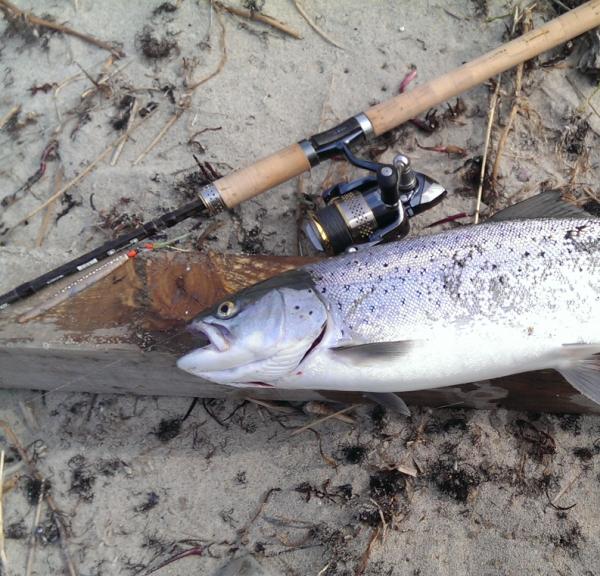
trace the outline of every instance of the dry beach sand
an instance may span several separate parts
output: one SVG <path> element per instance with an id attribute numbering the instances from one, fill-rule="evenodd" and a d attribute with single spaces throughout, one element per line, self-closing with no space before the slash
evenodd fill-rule
<path id="1" fill-rule="evenodd" d="M 62 549 L 68 549 L 77 575 L 145 574 L 179 551 L 194 552 L 156 572 L 161 575 L 212 575 L 231 558 L 250 553 L 273 575 L 381 575 L 529 574 L 592 575 L 600 572 L 600 421 L 599 417 L 463 410 L 459 406 L 435 410 L 416 409 L 408 420 L 365 406 L 348 413 L 352 422 L 330 420 L 293 436 L 293 430 L 317 418 L 298 405 L 279 411 L 240 401 L 203 401 L 187 416 L 190 399 L 1 391 L 0 416 L 17 433 L 46 479 L 69 533 L 60 538 L 46 503 L 42 503 L 32 574 L 68 574 Z M 0 198 L 8 199 L 0 212 L 0 225 L 15 229 L 0 238 L 0 292 L 109 239 L 133 223 L 146 220 L 187 201 L 194 184 L 203 179 L 193 155 L 207 171 L 225 173 L 339 121 L 394 94 L 413 65 L 421 83 L 504 42 L 513 22 L 514 2 L 453 0 L 383 2 L 305 0 L 302 6 L 340 49 L 315 32 L 289 0 L 256 2 L 264 11 L 302 34 L 300 40 L 258 23 L 210 10 L 208 1 L 148 2 L 41 0 L 18 5 L 121 47 L 126 57 L 109 62 L 110 52 L 70 36 L 0 22 L 0 119 L 9 118 L 0 131 Z M 582 200 L 597 189 L 600 116 L 595 111 L 595 80 L 576 69 L 580 42 L 571 56 L 558 49 L 525 67 L 519 109 L 503 152 L 494 194 L 486 194 L 483 214 L 531 195 L 541 187 L 558 186 Z M 458 212 L 474 213 L 476 190 L 467 175 L 482 152 L 492 85 L 485 85 L 462 97 L 463 110 L 436 108 L 440 127 L 430 135 L 409 124 L 362 151 L 388 161 L 400 150 L 410 155 L 415 166 L 441 181 L 451 191 L 444 203 L 414 221 L 413 231 Z M 218 229 L 186 223 L 168 234 L 169 239 L 190 233 L 176 248 L 221 250 L 295 255 L 299 191 L 317 195 L 324 185 L 353 175 L 337 163 L 270 192 L 217 219 Z M 21 476 L 3 497 L 8 574 L 24 576 L 40 491 L 0 429 L 0 448 L 6 450 L 5 480 Z M 18 223 L 60 187 L 84 171 L 126 128 L 131 95 L 140 109 L 154 101 L 159 107 L 131 135 L 114 166 L 109 155 L 50 208 L 45 234 L 40 213 L 24 225 Z M 504 74 L 492 143 L 491 164 L 514 100 L 515 73 Z M 532 19 L 540 23 L 559 14 L 560 2 L 537 2 Z M 34 175 L 46 150 L 46 173 L 13 200 L 11 195 Z M 181 116 L 147 154 L 140 156 L 175 113 Z M 449 145 L 465 149 L 463 157 L 422 148 Z M 215 76 L 185 96 L 189 87 L 216 72 Z"/>

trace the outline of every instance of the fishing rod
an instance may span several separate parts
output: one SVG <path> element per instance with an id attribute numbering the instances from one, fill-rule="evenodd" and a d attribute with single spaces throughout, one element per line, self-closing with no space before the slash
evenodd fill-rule
<path id="1" fill-rule="evenodd" d="M 354 244 L 383 241 L 406 234 L 409 218 L 438 202 L 445 192 L 441 186 L 423 174 L 413 171 L 406 156 L 398 155 L 390 165 L 369 162 L 355 157 L 350 150 L 351 145 L 379 136 L 429 109 L 462 93 L 521 63 L 531 59 L 600 25 L 600 0 L 591 0 L 543 25 L 455 69 L 425 83 L 408 92 L 396 96 L 350 118 L 330 129 L 300 141 L 214 181 L 198 190 L 198 200 L 148 222 L 126 234 L 0 296 L 0 309 L 28 297 L 59 280 L 95 264 L 121 250 L 131 249 L 139 242 L 190 217 L 214 216 L 310 170 L 325 160 L 342 155 L 355 166 L 371 171 L 372 175 L 346 185 L 337 185 L 325 193 L 325 207 L 311 216 L 302 228 L 311 242 L 318 249 L 337 253 Z"/>

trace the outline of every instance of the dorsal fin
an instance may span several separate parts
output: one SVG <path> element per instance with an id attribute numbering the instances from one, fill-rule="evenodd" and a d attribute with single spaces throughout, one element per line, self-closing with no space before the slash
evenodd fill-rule
<path id="1" fill-rule="evenodd" d="M 515 204 L 496 213 L 488 220 L 495 221 L 546 218 L 576 218 L 585 219 L 594 218 L 591 214 L 563 200 L 559 189 L 543 192 L 528 199 Z"/>

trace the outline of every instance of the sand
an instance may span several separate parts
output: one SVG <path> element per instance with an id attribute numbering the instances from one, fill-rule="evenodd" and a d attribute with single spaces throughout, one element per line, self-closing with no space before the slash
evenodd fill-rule
<path id="1" fill-rule="evenodd" d="M 600 561 L 599 418 L 493 411 L 467 411 L 456 407 L 432 411 L 415 409 L 411 419 L 383 416 L 364 406 L 352 412 L 353 424 L 332 420 L 293 437 L 291 431 L 315 418 L 295 404 L 293 414 L 283 414 L 249 403 L 210 401 L 198 404 L 184 422 L 172 424 L 189 410 L 190 399 L 47 393 L 4 391 L 0 391 L 0 415 L 30 448 L 70 528 L 67 545 L 80 575 L 143 574 L 176 552 L 196 546 L 203 551 L 161 569 L 157 574 L 211 575 L 231 558 L 250 553 L 273 575 L 595 574 Z M 219 21 L 206 2 L 182 1 L 176 11 L 153 12 L 161 3 L 39 1 L 25 5 L 102 39 L 118 42 L 128 56 L 110 66 L 111 82 L 91 97 L 89 110 L 81 107 L 82 93 L 92 88 L 109 53 L 76 39 L 57 34 L 27 42 L 0 21 L 0 118 L 19 104 L 21 129 L 0 131 L 0 196 L 9 196 L 37 170 L 43 149 L 56 137 L 60 159 L 49 160 L 46 174 L 12 206 L 2 210 L 0 221 L 11 228 L 52 193 L 60 166 L 68 183 L 121 134 L 110 124 L 124 95 L 135 93 L 141 107 L 154 100 L 160 107 L 131 137 L 114 167 L 105 161 L 70 191 L 72 207 L 56 221 L 53 217 L 41 247 L 36 247 L 41 216 L 0 239 L 0 290 L 5 290 L 108 239 L 123 223 L 151 218 L 188 200 L 180 183 L 197 168 L 193 155 L 224 173 L 329 126 L 395 93 L 404 75 L 415 65 L 420 83 L 473 58 L 503 41 L 512 8 L 503 2 L 372 2 L 304 2 L 305 8 L 343 49 L 332 46 L 309 27 L 290 2 L 267 0 L 263 10 L 302 32 L 298 41 L 261 25 L 225 15 L 227 62 L 220 73 L 193 93 L 189 108 L 140 163 L 134 161 L 174 113 L 186 86 L 214 72 L 221 58 Z M 522 104 L 504 154 L 493 209 L 527 197 L 543 186 L 568 186 L 580 195 L 597 181 L 599 119 L 584 102 L 595 86 L 574 68 L 575 55 L 554 67 L 526 69 Z M 406 125 L 380 159 L 388 162 L 399 150 L 409 154 L 415 167 L 438 179 L 451 192 L 443 204 L 412 222 L 415 234 L 437 219 L 461 212 L 473 213 L 476 193 L 463 181 L 465 159 L 482 154 L 490 87 L 482 86 L 462 97 L 467 111 L 429 135 Z M 205 242 L 206 249 L 296 254 L 297 182 L 290 182 L 217 219 L 223 224 Z M 16 528 L 31 529 L 36 507 L 27 473 L 9 450 L 6 477 L 23 474 L 18 486 L 4 497 L 6 548 L 11 575 L 24 575 L 29 545 Z M 44 505 L 33 574 L 66 574 L 61 549 Z M 142 54 L 144 28 L 175 44 L 165 58 L 149 59 Z M 578 108 L 591 126 L 578 150 L 578 139 L 565 141 Z M 506 75 L 498 114 L 505 123 L 512 100 L 514 75 Z M 304 192 L 317 193 L 328 175 L 329 165 L 302 179 Z M 188 250 L 207 227 L 194 228 L 190 221 L 169 234 L 192 233 L 180 247 Z M 466 158 L 420 149 L 449 143 L 466 149 Z M 534 14 L 537 23 L 555 14 L 550 4 Z M 336 165 L 338 178 L 352 175 Z M 48 93 L 31 89 L 49 83 Z M 68 207 L 58 202 L 54 216 Z"/>

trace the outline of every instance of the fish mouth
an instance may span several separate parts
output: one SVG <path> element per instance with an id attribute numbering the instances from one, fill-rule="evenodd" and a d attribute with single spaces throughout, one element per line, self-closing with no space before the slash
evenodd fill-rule
<path id="1" fill-rule="evenodd" d="M 221 325 L 200 321 L 195 321 L 190 326 L 190 330 L 194 333 L 202 335 L 208 340 L 208 344 L 201 349 L 206 350 L 210 350 L 220 352 L 224 352 L 230 349 L 231 343 L 231 334 L 228 329 Z"/>

